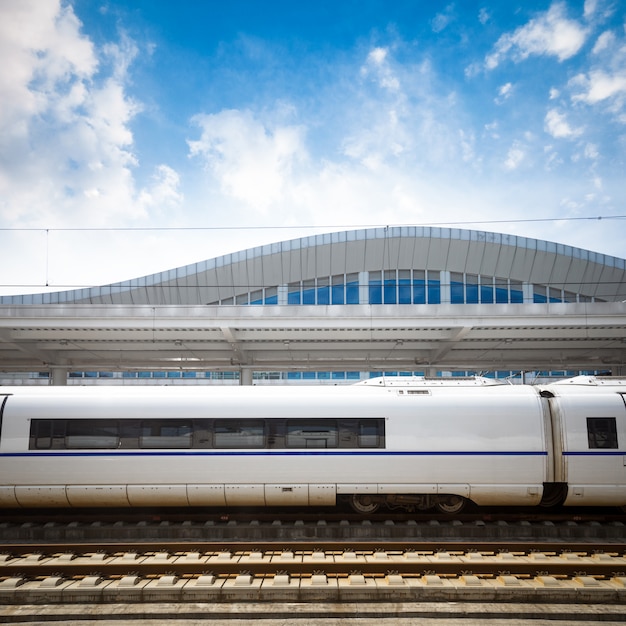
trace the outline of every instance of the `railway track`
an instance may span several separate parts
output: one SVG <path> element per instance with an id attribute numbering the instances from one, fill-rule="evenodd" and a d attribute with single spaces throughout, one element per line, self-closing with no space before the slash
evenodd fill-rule
<path id="1" fill-rule="evenodd" d="M 469 548 L 456 542 L 439 542 L 435 548 L 431 543 L 358 543 L 355 548 L 348 548 L 342 543 L 305 543 L 297 542 L 284 549 L 277 549 L 275 544 L 201 544 L 195 545 L 175 543 L 112 545 L 47 545 L 43 546 L 7 545 L 0 548 L 0 575 L 7 577 L 23 575 L 29 578 L 58 575 L 69 578 L 89 576 L 95 571 L 110 577 L 126 576 L 133 572 L 144 577 L 159 576 L 167 573 L 179 576 L 199 576 L 209 568 L 219 570 L 219 575 L 229 576 L 238 574 L 244 570 L 255 576 L 273 576 L 277 570 L 295 576 L 307 576 L 319 569 L 336 576 L 342 576 L 357 568 L 363 575 L 380 576 L 392 571 L 409 576 L 421 576 L 430 571 L 447 576 L 459 576 L 468 571 L 475 575 L 489 576 L 505 570 L 514 575 L 528 576 L 544 571 L 545 575 L 573 577 L 582 571 L 593 577 L 606 577 L 626 572 L 626 544 L 578 544 L 566 548 L 563 544 L 543 543 L 532 546 L 516 543 L 474 543 Z"/>
<path id="2" fill-rule="evenodd" d="M 482 622 L 499 615 L 517 615 L 523 622 L 548 616 L 570 622 L 604 620 L 617 623 L 626 621 L 626 527 L 622 519 L 604 515 L 527 520 L 522 517 L 444 519 L 362 518 L 247 515 L 185 518 L 150 516 L 123 518 L 59 520 L 0 521 L 0 623 L 105 619 L 110 612 L 157 620 L 181 619 L 282 617 L 292 621 L 294 608 L 306 624 L 324 616 L 404 617 L 408 619 L 464 615 Z"/>
<path id="3" fill-rule="evenodd" d="M 95 545 L 4 545 L 0 550 L 0 604 L 91 602 L 273 601 L 278 600 L 308 601 L 315 599 L 328 601 L 363 600 L 440 600 L 463 599 L 535 601 L 550 598 L 550 602 L 607 602 L 626 605 L 626 544 L 581 543 L 569 547 L 553 543 L 528 544 L 481 542 L 472 544 L 415 542 L 398 544 L 361 543 L 349 548 L 344 543 L 294 542 L 279 550 L 275 543 L 260 545 L 209 543 L 194 545 L 180 543 Z"/>

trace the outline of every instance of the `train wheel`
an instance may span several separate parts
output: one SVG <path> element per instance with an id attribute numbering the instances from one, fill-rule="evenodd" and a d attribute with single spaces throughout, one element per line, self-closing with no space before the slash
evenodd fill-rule
<path id="1" fill-rule="evenodd" d="M 460 512 L 465 508 L 467 501 L 465 498 L 455 495 L 448 495 L 450 496 L 445 496 L 438 500 L 436 507 L 439 511 L 445 514 L 456 514 Z"/>
<path id="2" fill-rule="evenodd" d="M 378 510 L 380 503 L 371 496 L 361 494 L 363 495 L 354 495 L 350 496 L 349 501 L 350 505 L 354 511 L 360 514 L 371 514 Z"/>

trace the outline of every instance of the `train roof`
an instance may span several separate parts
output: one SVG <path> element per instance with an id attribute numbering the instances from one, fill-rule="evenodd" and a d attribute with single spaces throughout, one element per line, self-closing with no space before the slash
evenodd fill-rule
<path id="1" fill-rule="evenodd" d="M 626 377 L 600 376 L 593 376 L 581 375 L 578 376 L 550 383 L 550 386 L 555 385 L 580 386 L 611 386 L 609 387 L 618 386 L 622 386 L 626 388 Z"/>
<path id="2" fill-rule="evenodd" d="M 426 377 L 422 376 L 402 377 L 387 377 L 383 376 L 369 379 L 354 384 L 358 386 L 404 387 L 476 387 L 505 385 L 506 383 L 492 379 L 478 376 L 462 377 Z"/>

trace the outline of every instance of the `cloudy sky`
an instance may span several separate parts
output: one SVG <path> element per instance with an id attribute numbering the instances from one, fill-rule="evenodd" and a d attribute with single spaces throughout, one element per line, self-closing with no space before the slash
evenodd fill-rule
<path id="1" fill-rule="evenodd" d="M 108 283 L 152 273 L 253 246 L 323 232 L 378 225 L 442 225 L 510 233 L 554 241 L 620 257 L 626 257 L 626 4 L 621 0 L 464 0 L 433 2 L 369 0 L 0 0 L 0 293 L 23 293 Z"/>

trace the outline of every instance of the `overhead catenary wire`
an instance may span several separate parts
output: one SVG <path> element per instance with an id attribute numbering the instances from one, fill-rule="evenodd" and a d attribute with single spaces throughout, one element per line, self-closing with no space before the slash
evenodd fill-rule
<path id="1" fill-rule="evenodd" d="M 613 220 L 625 220 L 626 215 L 597 215 L 596 216 L 556 217 L 515 219 L 470 220 L 462 221 L 383 224 L 361 224 L 247 225 L 179 226 L 110 226 L 40 227 L 0 227 L 0 233 L 25 232 L 45 234 L 45 283 L 0 283 L 0 288 L 23 289 L 36 289 L 53 287 L 58 290 L 88 289 L 112 285 L 127 284 L 128 280 L 96 285 L 92 283 L 56 283 L 52 285 L 49 279 L 50 234 L 55 233 L 75 233 L 79 232 L 106 233 L 178 232 L 235 231 L 285 231 L 343 229 L 341 230 L 366 229 L 414 228 L 475 226 L 491 224 L 510 224 Z M 268 285 L 258 285 L 220 284 L 220 287 L 236 289 L 262 289 Z M 178 285 L 177 288 L 213 288 L 219 285 L 208 284 Z M 544 281 L 541 284 L 547 286 L 557 285 L 566 290 L 568 285 L 559 280 L 553 283 Z M 616 284 L 610 281 L 601 281 L 605 285 Z M 586 284 L 576 280 L 576 285 L 581 286 Z M 597 284 L 596 281 L 587 284 Z M 154 275 L 162 273 L 157 271 Z"/>
<path id="2" fill-rule="evenodd" d="M 611 220 L 626 219 L 626 215 L 602 215 L 600 216 L 556 217 L 542 218 L 508 219 L 476 220 L 463 221 L 381 224 L 343 224 L 269 225 L 224 225 L 202 226 L 174 226 L 100 227 L 0 227 L 0 232 L 127 232 L 180 231 L 204 231 L 283 230 L 302 230 L 325 229 L 348 229 L 414 227 L 434 227 L 465 226 L 491 224 L 507 224 L 530 223 Z"/>

